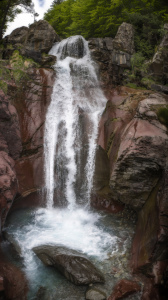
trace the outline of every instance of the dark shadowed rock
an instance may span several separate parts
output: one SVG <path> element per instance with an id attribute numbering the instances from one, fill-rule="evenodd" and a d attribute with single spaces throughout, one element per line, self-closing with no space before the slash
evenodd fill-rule
<path id="1" fill-rule="evenodd" d="M 108 300 L 117 300 L 122 299 L 141 290 L 140 285 L 133 281 L 128 280 L 124 279 L 123 279 L 119 281 L 114 288 L 112 293 Z"/>
<path id="2" fill-rule="evenodd" d="M 99 270 L 97 270 L 95 266 L 85 257 L 80 253 L 74 250 L 69 249 L 65 247 L 60 246 L 48 245 L 44 245 L 33 248 L 33 250 L 36 254 L 42 261 L 45 265 L 54 267 L 58 270 L 70 281 L 77 285 L 84 285 L 97 282 L 104 282 L 104 280 L 103 276 Z"/>

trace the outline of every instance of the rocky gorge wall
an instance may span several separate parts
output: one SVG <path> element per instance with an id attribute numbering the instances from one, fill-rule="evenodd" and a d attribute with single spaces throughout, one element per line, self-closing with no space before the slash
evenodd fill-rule
<path id="1" fill-rule="evenodd" d="M 142 299 L 164 299 L 167 281 L 168 237 L 167 229 L 168 225 L 167 190 L 167 158 L 168 142 L 167 127 L 160 120 L 158 116 L 159 109 L 168 107 L 168 97 L 164 94 L 148 90 L 131 89 L 120 85 L 123 80 L 125 70 L 131 70 L 131 58 L 134 52 L 133 28 L 130 24 L 122 23 L 115 38 L 96 38 L 88 40 L 92 57 L 98 65 L 100 76 L 100 83 L 108 100 L 100 121 L 95 167 L 94 184 L 91 201 L 93 207 L 115 213 L 122 211 L 126 206 L 137 213 L 137 226 L 132 248 L 132 266 L 133 272 L 143 274 L 145 285 Z M 40 192 L 43 187 L 43 135 L 46 110 L 49 103 L 55 78 L 55 74 L 51 66 L 56 58 L 46 54 L 54 42 L 60 39 L 46 21 L 39 21 L 27 28 L 16 29 L 10 36 L 5 38 L 4 47 L 1 51 L 1 63 L 8 76 L 0 73 L 0 87 L 4 89 L 0 91 L 0 213 L 2 227 L 13 201 L 12 209 L 42 204 L 42 198 Z M 23 285 L 10 292 L 10 287 L 16 286 L 13 274 L 18 273 L 18 278 L 24 278 L 23 274 L 12 266 L 2 265 L 0 273 L 1 283 L 1 290 L 5 291 L 6 299 L 25 299 L 27 287 L 25 279 L 23 279 Z M 18 77 L 17 68 L 21 68 L 23 73 Z M 20 55 L 25 58 L 20 64 Z"/>

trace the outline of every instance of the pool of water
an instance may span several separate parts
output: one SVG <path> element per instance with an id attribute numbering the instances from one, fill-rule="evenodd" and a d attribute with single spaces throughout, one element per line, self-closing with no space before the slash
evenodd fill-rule
<path id="1" fill-rule="evenodd" d="M 7 220 L 5 232 L 7 232 L 8 238 L 12 243 L 19 254 L 19 259 L 16 259 L 16 255 L 9 254 L 9 258 L 23 270 L 28 280 L 30 289 L 28 297 L 29 300 L 35 299 L 39 289 L 42 289 L 44 299 L 51 300 L 55 299 L 60 300 L 66 299 L 71 300 L 84 300 L 87 287 L 77 286 L 71 283 L 52 267 L 46 267 L 37 257 L 32 250 L 33 247 L 44 244 L 50 244 L 63 245 L 81 252 L 84 254 L 101 270 L 105 277 L 105 284 L 93 284 L 106 292 L 107 296 L 112 292 L 112 288 L 118 280 L 124 278 L 131 279 L 131 274 L 129 264 L 131 243 L 134 232 L 134 226 L 127 221 L 124 221 L 120 216 L 109 215 L 79 208 L 73 211 L 66 209 L 50 209 L 41 208 L 37 209 L 29 209 L 14 211 Z M 132 295 L 130 299 L 140 299 L 139 293 L 135 296 Z M 7 242 L 4 242 L 4 251 L 8 247 Z"/>

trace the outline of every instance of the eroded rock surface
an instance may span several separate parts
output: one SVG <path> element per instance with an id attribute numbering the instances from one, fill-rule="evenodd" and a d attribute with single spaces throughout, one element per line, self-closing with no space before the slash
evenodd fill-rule
<path id="1" fill-rule="evenodd" d="M 80 253 L 74 250 L 72 250 L 62 246 L 46 245 L 41 245 L 43 246 L 34 247 L 33 250 L 36 254 L 42 261 L 45 265 L 54 267 L 58 270 L 70 281 L 77 285 L 84 285 L 92 283 L 101 282 L 99 283 L 104 282 L 104 280 L 103 276 L 99 270 L 97 270 L 95 266 L 85 257 Z"/>

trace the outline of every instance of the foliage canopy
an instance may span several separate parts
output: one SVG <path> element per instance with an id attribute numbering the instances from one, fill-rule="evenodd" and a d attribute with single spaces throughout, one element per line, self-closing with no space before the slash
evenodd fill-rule
<path id="1" fill-rule="evenodd" d="M 161 37 L 162 31 L 161 29 L 164 22 L 168 22 L 168 4 L 167 0 L 90 0 L 55 0 L 51 7 L 45 15 L 45 19 L 51 24 L 59 35 L 64 38 L 72 35 L 81 34 L 87 39 L 91 37 L 114 37 L 117 31 L 118 26 L 124 21 L 133 24 L 135 28 L 135 42 L 136 50 L 142 53 L 147 58 L 153 54 L 155 47 Z"/>

